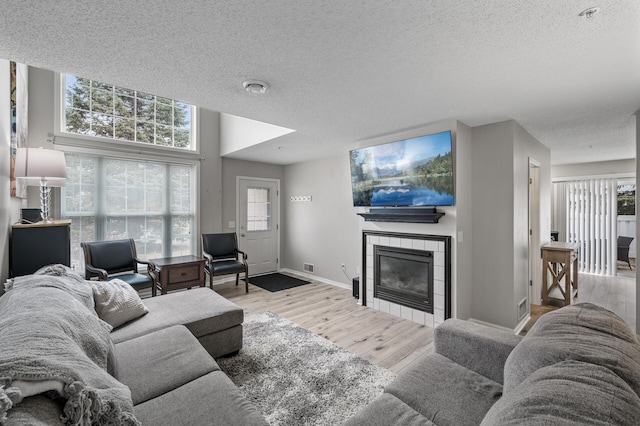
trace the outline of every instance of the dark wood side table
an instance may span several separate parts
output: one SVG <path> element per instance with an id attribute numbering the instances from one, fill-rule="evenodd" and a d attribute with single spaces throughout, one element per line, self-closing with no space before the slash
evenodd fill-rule
<path id="1" fill-rule="evenodd" d="M 150 273 L 155 277 L 157 288 L 161 294 L 165 294 L 169 291 L 199 286 L 205 286 L 205 274 L 204 269 L 205 263 L 205 259 L 197 256 L 190 255 L 186 256 L 181 256 L 164 258 L 150 259 L 155 268 Z"/>
<path id="2" fill-rule="evenodd" d="M 572 297 L 577 297 L 578 287 L 578 256 L 579 244 L 575 243 L 557 242 L 552 242 L 542 246 L 543 282 L 542 291 L 543 305 L 548 305 L 567 306 L 571 304 Z M 556 297 L 552 296 L 554 290 L 558 290 L 557 292 L 560 297 Z M 551 277 L 551 283 L 547 282 L 549 277 Z"/>

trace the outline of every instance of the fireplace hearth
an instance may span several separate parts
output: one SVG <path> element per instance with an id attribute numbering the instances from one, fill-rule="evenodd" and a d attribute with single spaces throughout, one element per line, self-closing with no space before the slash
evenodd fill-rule
<path id="1" fill-rule="evenodd" d="M 393 247 L 374 245 L 374 297 L 380 299 L 423 311 L 433 314 L 433 251 L 409 249 L 400 247 Z"/>

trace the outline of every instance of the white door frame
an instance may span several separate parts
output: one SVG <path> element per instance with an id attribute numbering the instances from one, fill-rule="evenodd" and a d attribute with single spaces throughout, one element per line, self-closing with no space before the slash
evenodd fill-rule
<path id="1" fill-rule="evenodd" d="M 249 180 L 262 181 L 276 183 L 277 191 L 276 201 L 277 205 L 277 218 L 275 218 L 276 226 L 277 250 L 276 257 L 277 255 L 277 271 L 281 271 L 281 257 L 280 253 L 281 249 L 281 242 L 280 233 L 281 229 L 280 225 L 281 209 L 280 195 L 281 191 L 280 184 L 280 179 L 279 179 L 246 176 L 236 176 L 236 205 L 235 214 L 236 232 L 238 232 L 238 228 L 240 225 L 240 219 L 239 215 L 240 207 L 240 180 Z"/>
<path id="2" fill-rule="evenodd" d="M 542 265 L 541 260 L 540 247 L 541 243 L 540 238 L 540 171 L 541 163 L 530 157 L 529 160 L 529 194 L 528 201 L 529 211 L 528 215 L 529 219 L 529 275 L 529 304 L 541 304 L 542 290 L 541 285 L 542 279 L 541 274 Z M 532 168 L 537 170 L 537 173 L 531 173 Z"/>

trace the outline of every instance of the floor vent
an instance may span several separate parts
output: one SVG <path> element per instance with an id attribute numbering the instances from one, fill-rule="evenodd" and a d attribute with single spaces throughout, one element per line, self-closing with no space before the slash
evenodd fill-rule
<path id="1" fill-rule="evenodd" d="M 525 297 L 518 305 L 518 320 L 522 320 L 525 316 L 527 313 L 527 300 Z"/>
<path id="2" fill-rule="evenodd" d="M 309 263 L 303 263 L 303 269 L 305 272 L 313 274 L 314 272 L 314 265 Z"/>

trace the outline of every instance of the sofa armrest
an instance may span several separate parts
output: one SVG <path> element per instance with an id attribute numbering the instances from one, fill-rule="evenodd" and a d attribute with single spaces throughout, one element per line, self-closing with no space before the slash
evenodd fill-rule
<path id="1" fill-rule="evenodd" d="M 434 330 L 434 352 L 446 357 L 461 365 L 501 384 L 504 382 L 504 366 L 507 358 L 515 346 L 521 341 L 522 337 L 509 332 L 470 322 L 456 319 L 448 319 Z"/>

